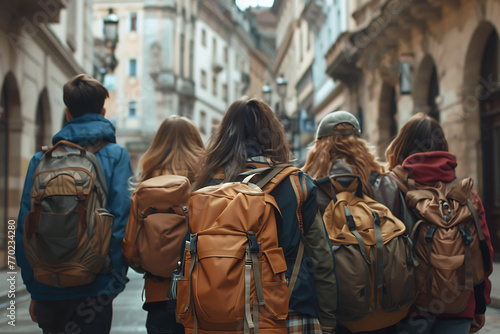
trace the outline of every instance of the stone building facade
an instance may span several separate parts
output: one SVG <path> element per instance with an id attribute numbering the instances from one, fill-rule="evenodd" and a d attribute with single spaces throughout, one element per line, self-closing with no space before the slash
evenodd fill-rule
<path id="1" fill-rule="evenodd" d="M 116 51 L 119 62 L 112 76 L 116 85 L 115 90 L 107 104 L 113 110 L 110 115 L 117 128 L 118 141 L 128 149 L 134 168 L 148 146 L 162 121 L 170 115 L 183 115 L 193 120 L 200 130 L 203 140 L 207 143 L 231 102 L 243 96 L 260 94 L 260 83 L 271 78 L 269 54 L 258 49 L 256 42 L 258 33 L 255 27 L 254 16 L 239 10 L 232 0 L 203 1 L 183 0 L 95 0 L 94 11 L 94 33 L 97 44 L 102 37 L 102 26 L 98 25 L 111 7 L 119 17 L 119 40 Z M 131 57 L 137 67 L 135 76 L 130 77 Z M 134 32 L 130 32 L 131 16 L 136 18 L 136 28 Z M 135 108 L 131 114 L 131 105 Z"/>
<path id="2" fill-rule="evenodd" d="M 50 139 L 63 125 L 65 108 L 62 98 L 62 87 L 70 77 L 83 72 L 92 73 L 92 41 L 91 22 L 92 12 L 91 1 L 61 0 L 40 1 L 32 0 L 19 0 L 17 1 L 1 1 L 0 6 L 0 166 L 0 268 L 4 268 L 7 257 L 5 253 L 7 244 L 6 229 L 8 220 L 16 220 L 25 177 L 31 157 L 43 145 L 51 145 Z"/>
<path id="3" fill-rule="evenodd" d="M 297 164 L 302 164 L 305 160 L 307 153 L 307 146 L 314 138 L 312 132 L 306 131 L 305 122 L 312 112 L 314 101 L 314 89 L 312 73 L 314 58 L 314 35 L 306 16 L 312 3 L 307 1 L 292 1 L 276 0 L 272 8 L 273 11 L 279 19 L 276 31 L 276 57 L 274 61 L 274 67 L 275 79 L 282 75 L 287 82 L 286 96 L 280 103 L 281 107 L 277 111 L 281 116 L 285 115 L 290 119 L 285 121 L 291 125 L 287 132 L 287 136 Z"/>
<path id="4" fill-rule="evenodd" d="M 341 34 L 326 54 L 327 72 L 336 82 L 339 88 L 337 94 L 332 100 L 337 109 L 346 109 L 358 114 L 363 124 L 364 136 L 377 147 L 377 154 L 382 160 L 387 145 L 406 121 L 417 112 L 425 112 L 438 119 L 446 134 L 451 152 L 457 156 L 457 177 L 472 177 L 484 203 L 495 249 L 500 249 L 500 117 L 499 62 L 500 2 L 492 0 L 422 0 L 418 1 L 402 0 L 366 0 L 357 2 L 348 11 L 352 18 L 346 32 Z"/>

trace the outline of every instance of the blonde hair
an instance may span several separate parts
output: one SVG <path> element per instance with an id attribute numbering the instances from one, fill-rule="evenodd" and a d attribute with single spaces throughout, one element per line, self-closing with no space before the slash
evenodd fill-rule
<path id="1" fill-rule="evenodd" d="M 376 162 L 374 155 L 371 153 L 366 141 L 354 135 L 334 135 L 317 139 L 309 152 L 304 166 L 301 170 L 311 175 L 315 179 L 330 176 L 330 170 L 335 160 L 341 159 L 352 169 L 353 173 L 359 176 L 363 185 L 363 189 L 366 194 L 373 194 L 369 180 L 371 172 L 374 171 L 380 174 L 384 174 L 384 170 L 382 166 Z M 337 130 L 349 130 L 354 129 L 351 124 L 341 123 L 334 128 Z"/>
<path id="2" fill-rule="evenodd" d="M 141 159 L 139 163 L 141 182 L 153 177 L 166 174 L 171 174 L 185 176 L 192 182 L 194 182 L 199 171 L 200 163 L 200 159 L 204 152 L 204 145 L 199 132 L 195 125 L 191 121 L 186 118 L 177 116 L 171 116 L 164 120 L 157 132 L 150 146 Z"/>

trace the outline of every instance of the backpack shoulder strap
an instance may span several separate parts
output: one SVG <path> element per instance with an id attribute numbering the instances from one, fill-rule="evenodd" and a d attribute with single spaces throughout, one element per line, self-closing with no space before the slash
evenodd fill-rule
<path id="1" fill-rule="evenodd" d="M 467 200 L 467 205 L 473 217 L 477 232 L 480 240 L 483 241 L 485 240 L 484 234 L 482 230 L 480 225 L 480 221 L 477 210 L 470 199 Z"/>
<path id="2" fill-rule="evenodd" d="M 100 150 L 110 143 L 109 141 L 100 141 L 94 144 L 90 144 L 85 146 L 84 149 L 95 154 Z"/>
<path id="3" fill-rule="evenodd" d="M 408 179 L 408 171 L 401 166 L 397 166 L 387 174 L 391 177 L 397 184 L 401 191 L 405 194 L 408 192 L 408 183 L 407 185 Z"/>

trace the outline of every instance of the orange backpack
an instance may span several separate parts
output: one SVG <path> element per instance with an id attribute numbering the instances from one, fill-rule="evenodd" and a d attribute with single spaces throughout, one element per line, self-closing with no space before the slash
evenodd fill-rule
<path id="1" fill-rule="evenodd" d="M 287 266 L 282 248 L 278 246 L 277 221 L 280 212 L 275 200 L 269 193 L 284 179 L 289 176 L 296 193 L 298 201 L 297 215 L 300 213 L 304 197 L 301 184 L 297 175 L 298 168 L 282 167 L 261 169 L 242 174 L 247 178 L 242 182 L 224 183 L 213 186 L 208 186 L 192 193 L 189 204 L 191 240 L 187 242 L 184 257 L 184 278 L 178 280 L 177 295 L 177 313 L 185 328 L 186 333 L 287 333 L 286 322 L 288 311 L 289 296 L 298 273 L 303 252 L 302 241 L 289 285 L 284 277 Z M 249 179 L 256 175 L 261 175 L 261 180 L 255 184 L 249 183 Z"/>
<path id="2" fill-rule="evenodd" d="M 187 204 L 191 190 L 190 182 L 186 177 L 173 175 L 163 175 L 146 180 L 140 184 L 134 192 L 132 200 L 132 213 L 129 217 L 123 242 L 123 255 L 127 264 L 136 271 L 140 273 L 147 272 L 155 276 L 170 278 L 177 267 L 177 263 L 180 258 L 181 245 L 188 230 L 187 221 Z"/>
<path id="3" fill-rule="evenodd" d="M 412 256 L 412 244 L 410 239 L 405 233 L 406 227 L 386 206 L 363 194 L 361 181 L 356 174 L 343 174 L 324 178 L 316 181 L 323 191 L 331 195 L 332 200 L 324 211 L 323 219 L 334 251 L 339 292 L 339 302 L 337 310 L 337 319 L 350 329 L 358 329 L 363 331 L 374 330 L 393 325 L 403 318 L 415 299 L 416 288 L 413 272 L 416 262 Z M 347 178 L 355 180 L 346 188 L 343 187 L 338 180 Z"/>
<path id="4" fill-rule="evenodd" d="M 406 195 L 406 201 L 417 216 L 419 220 L 414 227 L 411 234 L 415 244 L 415 252 L 420 264 L 416 269 L 416 276 L 418 291 L 416 306 L 422 310 L 436 314 L 456 314 L 462 312 L 467 306 L 475 285 L 483 281 L 485 271 L 481 245 L 485 239 L 480 224 L 477 211 L 471 199 L 474 198 L 472 193 L 473 183 L 470 178 L 455 180 L 449 183 L 439 182 L 433 186 L 420 185 L 413 180 L 408 178 L 408 172 L 402 167 L 397 167 L 390 173 Z"/>

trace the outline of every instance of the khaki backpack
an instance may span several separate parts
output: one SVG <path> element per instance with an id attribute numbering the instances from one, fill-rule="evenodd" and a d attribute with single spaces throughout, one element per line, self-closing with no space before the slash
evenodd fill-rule
<path id="1" fill-rule="evenodd" d="M 484 264 L 480 246 L 484 239 L 476 209 L 472 201 L 474 197 L 472 193 L 473 183 L 470 178 L 455 180 L 449 183 L 439 182 L 434 186 L 426 186 L 418 184 L 407 176 L 408 171 L 399 165 L 391 172 L 391 176 L 395 179 L 406 196 L 407 203 L 417 216 L 419 220 L 414 227 L 411 234 L 415 245 L 415 252 L 420 264 L 416 269 L 416 276 L 418 291 L 416 306 L 422 310 L 436 314 L 454 314 L 459 313 L 467 307 L 471 293 L 476 285 L 484 280 Z"/>
<path id="2" fill-rule="evenodd" d="M 413 273 L 416 263 L 412 255 L 412 244 L 410 239 L 405 233 L 405 225 L 384 205 L 363 194 L 361 181 L 356 174 L 340 174 L 320 179 L 316 181 L 320 188 L 331 196 L 332 200 L 325 210 L 323 218 L 334 252 L 339 293 L 339 302 L 337 310 L 337 319 L 344 322 L 358 321 L 375 311 L 379 312 L 394 313 L 394 324 L 402 318 L 401 311 L 407 310 L 414 303 L 416 287 Z M 343 187 L 337 179 L 354 179 L 347 188 Z M 377 319 L 369 318 L 374 330 L 377 329 Z"/>
<path id="3" fill-rule="evenodd" d="M 123 253 L 126 263 L 137 272 L 142 273 L 146 272 L 156 276 L 170 278 L 177 267 L 177 263 L 180 258 L 181 245 L 188 230 L 187 221 L 187 205 L 191 189 L 189 180 L 185 176 L 167 175 L 162 175 L 141 182 L 135 191 L 132 198 L 132 211 L 137 214 L 130 214 L 123 242 Z"/>
<path id="4" fill-rule="evenodd" d="M 255 170 L 244 174 L 247 178 L 243 182 L 223 183 L 219 185 L 206 187 L 192 193 L 189 204 L 191 240 L 187 242 L 184 257 L 184 278 L 178 280 L 177 293 L 177 313 L 188 333 L 287 333 L 286 322 L 290 294 L 297 276 L 303 252 L 303 242 L 301 242 L 289 287 L 285 277 L 287 266 L 282 248 L 278 246 L 277 222 L 280 218 L 280 212 L 275 200 L 269 193 L 284 179 L 289 176 L 297 196 L 299 224 L 302 232 L 301 208 L 304 198 L 305 180 L 300 181 L 297 173 L 298 169 L 293 167 L 279 167 Z M 248 179 L 255 175 L 259 175 L 263 178 L 255 184 L 249 183 Z"/>
<path id="5" fill-rule="evenodd" d="M 44 149 L 45 153 L 36 168 L 31 193 L 31 209 L 26 218 L 24 228 L 24 245 L 27 258 L 33 270 L 35 280 L 45 284 L 57 287 L 69 287 L 90 284 L 97 274 L 111 273 L 111 262 L 108 254 L 113 228 L 113 217 L 106 209 L 107 189 L 104 177 L 95 153 L 106 144 L 85 148 L 67 141 L 59 141 L 51 150 Z"/>

